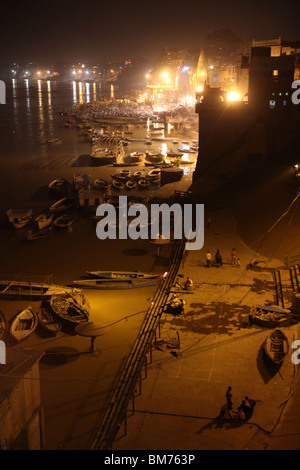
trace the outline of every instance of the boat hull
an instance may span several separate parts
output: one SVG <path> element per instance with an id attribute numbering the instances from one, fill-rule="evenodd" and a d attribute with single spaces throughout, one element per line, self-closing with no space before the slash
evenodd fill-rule
<path id="1" fill-rule="evenodd" d="M 280 330 L 276 329 L 265 339 L 264 346 L 264 350 L 270 360 L 276 364 L 281 364 L 286 356 L 289 349 L 289 345 L 288 340 L 285 334 Z"/>
<path id="2" fill-rule="evenodd" d="M 27 338 L 30 334 L 34 332 L 38 324 L 38 319 L 36 314 L 30 305 L 28 308 L 17 314 L 12 323 L 10 329 L 11 336 L 17 341 L 21 341 Z"/>

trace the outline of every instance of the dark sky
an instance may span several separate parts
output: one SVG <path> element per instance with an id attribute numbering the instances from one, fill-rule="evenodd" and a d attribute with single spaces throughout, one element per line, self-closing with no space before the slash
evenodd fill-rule
<path id="1" fill-rule="evenodd" d="M 23 62 L 28 61 L 47 63 L 57 61 L 84 62 L 97 62 L 122 60 L 128 58 L 141 57 L 150 61 L 165 47 L 189 49 L 200 48 L 202 38 L 207 34 L 222 28 L 230 29 L 244 40 L 274 38 L 280 35 L 287 39 L 300 39 L 300 2 L 288 0 L 282 2 L 267 0 L 253 1 L 245 0 L 212 1 L 208 0 L 156 1 L 158 0 L 139 1 L 86 0 L 36 1 L 25 0 L 21 3 L 10 2 L 1 16 L 0 36 L 2 45 L 0 62 L 11 61 Z"/>

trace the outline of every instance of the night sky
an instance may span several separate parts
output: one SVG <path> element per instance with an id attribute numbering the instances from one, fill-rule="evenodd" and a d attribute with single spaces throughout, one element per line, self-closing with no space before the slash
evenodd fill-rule
<path id="1" fill-rule="evenodd" d="M 48 63 L 57 61 L 76 62 L 80 61 L 91 62 L 116 61 L 128 58 L 143 58 L 151 61 L 164 47 L 188 49 L 198 49 L 201 45 L 201 41 L 205 35 L 221 28 L 230 29 L 245 41 L 253 39 L 266 39 L 281 36 L 286 39 L 300 39 L 300 2 L 287 0 L 283 2 L 266 0 L 254 1 L 246 0 L 212 1 L 192 0 L 172 1 L 116 1 L 90 0 L 30 1 L 20 3 L 12 2 L 6 6 L 1 18 L 1 62 L 11 61 Z"/>

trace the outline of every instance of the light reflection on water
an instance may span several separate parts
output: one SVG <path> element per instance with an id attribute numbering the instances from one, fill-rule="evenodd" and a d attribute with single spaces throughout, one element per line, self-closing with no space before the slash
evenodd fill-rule
<path id="1" fill-rule="evenodd" d="M 58 114 L 76 104 L 95 101 L 101 98 L 101 88 L 99 83 L 89 83 L 65 82 L 24 79 L 13 79 L 6 84 L 7 101 L 6 105 L 0 107 L 0 125 L 1 141 L 0 156 L 6 157 L 10 155 L 14 158 L 24 155 L 29 156 L 46 156 L 50 150 L 45 140 L 55 137 L 62 137 L 64 142 L 64 134 L 63 122 L 67 119 Z M 68 148 L 64 149 L 68 154 Z"/>

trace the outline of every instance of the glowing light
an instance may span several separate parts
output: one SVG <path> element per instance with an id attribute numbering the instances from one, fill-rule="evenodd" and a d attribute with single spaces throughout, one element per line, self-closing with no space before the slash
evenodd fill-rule
<path id="1" fill-rule="evenodd" d="M 166 71 L 162 73 L 162 77 L 164 78 L 168 78 L 168 74 L 169 76 L 168 71 L 167 73 Z"/>
<path id="2" fill-rule="evenodd" d="M 205 72 L 203 70 L 201 73 L 201 76 L 205 76 Z"/>
<path id="3" fill-rule="evenodd" d="M 72 74 L 75 75 L 76 73 L 75 69 L 74 71 L 73 69 Z"/>
<path id="4" fill-rule="evenodd" d="M 146 77 L 148 80 L 150 78 L 150 74 L 146 74 L 145 78 Z"/>
<path id="5" fill-rule="evenodd" d="M 202 92 L 203 91 L 203 87 L 202 86 L 198 86 L 196 90 L 198 92 Z"/>
<path id="6" fill-rule="evenodd" d="M 188 66 L 184 66 L 182 70 L 183 70 L 183 72 L 190 70 L 189 69 L 189 67 Z"/>
<path id="7" fill-rule="evenodd" d="M 39 75 L 42 73 L 39 71 L 36 73 Z"/>
<path id="8" fill-rule="evenodd" d="M 234 91 L 230 91 L 232 92 L 228 92 L 227 97 L 227 101 L 238 101 L 241 99 L 241 95 L 238 92 Z"/>
<path id="9" fill-rule="evenodd" d="M 168 78 L 166 78 L 166 83 L 170 83 L 172 81 Z"/>
<path id="10" fill-rule="evenodd" d="M 214 69 L 214 66 L 212 65 L 211 64 L 209 68 L 211 69 Z"/>

